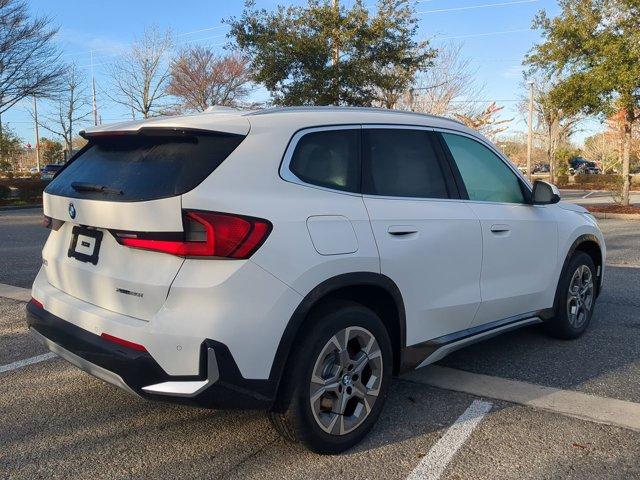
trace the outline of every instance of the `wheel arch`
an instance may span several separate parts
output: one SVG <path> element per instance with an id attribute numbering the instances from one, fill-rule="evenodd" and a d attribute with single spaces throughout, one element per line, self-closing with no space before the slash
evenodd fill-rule
<path id="1" fill-rule="evenodd" d="M 600 293 L 601 282 L 603 271 L 603 253 L 600 241 L 596 235 L 590 234 L 581 234 L 574 240 L 567 251 L 561 271 L 561 275 L 565 270 L 571 258 L 576 251 L 580 251 L 589 255 L 594 262 L 597 271 L 596 296 Z M 556 293 L 556 299 L 558 296 L 556 291 Z"/>
<path id="2" fill-rule="evenodd" d="M 324 281 L 309 292 L 300 303 L 289 320 L 279 343 L 269 377 L 275 382 L 276 393 L 279 388 L 282 375 L 297 337 L 306 327 L 311 312 L 328 301 L 337 299 L 354 301 L 370 308 L 379 315 L 390 334 L 394 352 L 394 373 L 400 368 L 400 353 L 406 344 L 406 317 L 404 303 L 401 293 L 395 282 L 383 274 L 371 272 L 355 272 L 334 276 Z"/>

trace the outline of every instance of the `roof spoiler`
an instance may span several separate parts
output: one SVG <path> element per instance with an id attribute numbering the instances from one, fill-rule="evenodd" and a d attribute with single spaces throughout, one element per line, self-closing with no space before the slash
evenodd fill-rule
<path id="1" fill-rule="evenodd" d="M 174 136 L 178 137 L 187 136 L 205 135 L 224 136 L 243 136 L 239 134 L 201 129 L 169 127 L 142 127 L 136 130 L 103 130 L 94 132 L 83 130 L 79 132 L 80 136 L 88 140 L 95 138 L 121 136 L 134 136 L 163 137 Z"/>

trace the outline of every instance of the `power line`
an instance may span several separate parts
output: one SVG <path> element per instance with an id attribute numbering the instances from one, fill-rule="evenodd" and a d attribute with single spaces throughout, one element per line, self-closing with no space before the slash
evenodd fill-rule
<path id="1" fill-rule="evenodd" d="M 536 31 L 529 28 L 525 28 L 521 29 L 517 29 L 498 31 L 487 32 L 457 35 L 447 36 L 441 37 L 437 36 L 432 39 L 436 40 L 440 40 L 459 39 L 466 38 L 481 37 L 498 35 L 527 32 Z"/>
<path id="2" fill-rule="evenodd" d="M 176 43 L 174 47 L 180 45 L 192 43 L 219 38 L 226 37 L 226 33 L 225 35 L 218 35 L 196 39 L 189 40 L 181 42 Z M 92 66 L 95 67 L 109 64 L 107 62 L 103 62 L 101 63 L 97 63 L 78 66 L 78 68 L 88 68 Z M 122 55 L 126 52 L 121 52 L 108 55 L 102 55 L 103 59 L 108 58 L 114 58 Z M 214 44 L 211 46 L 220 46 L 225 44 L 225 41 L 220 43 Z"/>
<path id="3" fill-rule="evenodd" d="M 112 51 L 114 47 L 106 47 L 102 48 L 93 48 L 88 51 L 84 52 L 74 52 L 62 53 L 61 57 L 75 56 L 90 55 L 91 52 Z M 223 28 L 228 28 L 228 25 L 220 25 L 211 27 L 180 33 L 174 35 L 176 38 L 218 29 Z M 122 53 L 116 53 L 112 55 L 119 55 Z M 218 37 L 226 36 L 226 35 L 221 35 Z M 204 38 L 210 38 L 209 36 Z"/>
<path id="4" fill-rule="evenodd" d="M 419 14 L 440 13 L 447 12 L 468 10 L 477 9 L 487 8 L 508 6 L 538 2 L 540 0 L 516 0 L 516 1 L 497 3 L 477 5 L 451 8 L 439 9 L 420 11 L 415 13 Z"/>
<path id="5" fill-rule="evenodd" d="M 209 27 L 211 28 L 206 28 L 189 32 L 185 32 L 174 35 L 177 37 L 185 36 L 197 33 L 214 30 L 222 28 L 228 28 L 228 25 L 218 25 L 220 26 Z"/>

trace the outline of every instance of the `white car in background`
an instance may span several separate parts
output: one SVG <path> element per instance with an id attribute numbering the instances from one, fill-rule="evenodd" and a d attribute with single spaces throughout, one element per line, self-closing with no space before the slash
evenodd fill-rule
<path id="1" fill-rule="evenodd" d="M 542 323 L 554 337 L 577 338 L 587 329 L 603 279 L 605 244 L 594 218 L 584 208 L 560 202 L 556 187 L 540 181 L 532 187 L 488 140 L 456 121 L 413 113 L 374 109 L 328 108 L 278 108 L 252 112 L 221 112 L 153 119 L 93 128 L 83 133 L 88 143 L 53 180 L 44 192 L 44 215 L 51 232 L 42 253 L 43 265 L 33 285 L 33 300 L 27 305 L 29 330 L 50 349 L 90 373 L 141 397 L 218 408 L 266 409 L 274 425 L 286 437 L 321 453 L 339 453 L 363 439 L 381 413 L 392 376 L 433 362 L 459 347 L 521 326 Z"/>

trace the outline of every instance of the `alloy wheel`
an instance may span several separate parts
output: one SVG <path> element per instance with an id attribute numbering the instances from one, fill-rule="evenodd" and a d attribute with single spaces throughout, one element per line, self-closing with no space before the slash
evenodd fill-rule
<path id="1" fill-rule="evenodd" d="M 580 328 L 586 321 L 593 305 L 594 291 L 593 275 L 590 268 L 586 265 L 580 265 L 575 271 L 569 284 L 567 299 L 567 314 L 569 322 L 574 328 Z"/>
<path id="2" fill-rule="evenodd" d="M 326 432 L 333 435 L 344 435 L 356 429 L 368 416 L 379 395 L 383 372 L 382 354 L 377 341 L 371 332 L 361 327 L 348 327 L 337 332 L 323 347 L 314 365 L 310 385 L 310 402 L 312 411 L 317 424 Z"/>

